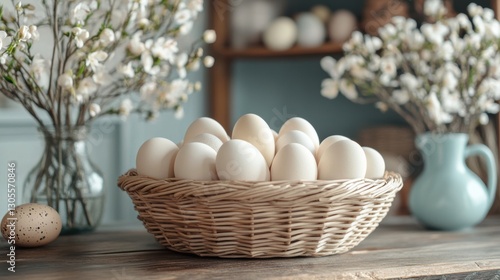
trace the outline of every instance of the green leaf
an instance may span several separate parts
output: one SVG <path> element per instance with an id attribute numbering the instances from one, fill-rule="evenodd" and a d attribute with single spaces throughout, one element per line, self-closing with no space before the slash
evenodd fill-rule
<path id="1" fill-rule="evenodd" d="M 10 83 L 14 85 L 16 85 L 16 82 L 15 81 L 10 75 L 6 74 L 5 73 L 4 78 L 5 80 Z"/>

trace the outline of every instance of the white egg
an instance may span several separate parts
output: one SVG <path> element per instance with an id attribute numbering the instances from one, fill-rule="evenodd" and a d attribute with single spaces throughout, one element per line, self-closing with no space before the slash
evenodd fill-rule
<path id="1" fill-rule="evenodd" d="M 219 138 L 223 143 L 229 140 L 229 136 L 227 134 L 225 130 L 216 120 L 206 117 L 198 118 L 198 119 L 191 123 L 186 132 L 184 137 L 184 141 L 188 141 L 192 138 L 200 134 L 204 133 L 208 133 L 213 135 Z"/>
<path id="2" fill-rule="evenodd" d="M 244 140 L 255 146 L 261 153 L 264 157 L 268 166 L 270 166 L 272 161 L 275 154 L 275 142 L 273 134 L 270 128 L 266 122 L 260 117 L 254 114 L 246 114 L 239 118 L 235 124 L 233 130 L 232 135 L 232 139 L 237 139 Z"/>
<path id="3" fill-rule="evenodd" d="M 354 14 L 347 10 L 339 10 L 332 13 L 328 26 L 329 30 L 329 36 L 331 41 L 336 42 L 344 42 L 349 39 L 353 31 L 355 31 L 357 27 L 357 20 Z"/>
<path id="4" fill-rule="evenodd" d="M 216 153 L 214 149 L 205 144 L 197 142 L 190 143 L 185 143 L 178 153 L 175 161 L 174 170 L 175 177 L 180 179 L 199 180 L 204 181 L 217 180 L 218 178 L 215 166 Z"/>
<path id="5" fill-rule="evenodd" d="M 321 180 L 357 179 L 365 177 L 367 164 L 367 160 L 364 152 L 361 146 L 357 143 L 351 140 L 339 140 L 328 147 L 325 151 L 320 161 L 318 168 L 318 178 Z"/>
<path id="6" fill-rule="evenodd" d="M 319 46 L 323 44 L 325 39 L 326 33 L 324 25 L 318 17 L 312 13 L 301 13 L 296 19 L 297 28 L 298 32 L 297 39 L 297 45 L 304 47 L 315 47 Z"/>
<path id="7" fill-rule="evenodd" d="M 349 140 L 349 138 L 339 135 L 333 135 L 324 139 L 320 144 L 316 154 L 316 158 L 318 163 L 323 155 L 324 151 L 332 144 L 340 140 Z"/>
<path id="8" fill-rule="evenodd" d="M 157 179 L 174 178 L 174 164 L 175 158 L 179 149 L 177 145 L 168 139 L 157 137 L 148 140 L 142 144 L 138 151 L 136 158 L 136 167 L 138 174 Z"/>
<path id="9" fill-rule="evenodd" d="M 292 130 L 285 133 L 280 136 L 279 137 L 276 143 L 276 151 L 278 151 L 289 144 L 293 143 L 297 143 L 302 145 L 314 155 L 315 155 L 315 148 L 313 143 L 310 138 L 304 132 L 297 130 Z"/>
<path id="10" fill-rule="evenodd" d="M 237 139 L 233 139 L 224 143 L 219 150 L 216 157 L 216 170 L 220 180 L 231 180 L 254 181 L 264 181 L 269 180 L 269 169 L 264 158 L 257 148 L 256 148 L 251 144 L 243 140 Z"/>
<path id="11" fill-rule="evenodd" d="M 279 132 L 279 136 L 280 136 L 291 130 L 298 130 L 304 132 L 311 140 L 316 150 L 319 146 L 319 138 L 317 133 L 313 126 L 306 120 L 302 118 L 298 117 L 293 117 L 295 118 L 291 118 L 284 123 L 281 128 Z"/>
<path id="12" fill-rule="evenodd" d="M 372 148 L 367 147 L 363 147 L 363 150 L 365 154 L 367 161 L 367 167 L 366 171 L 365 178 L 374 179 L 378 179 L 384 177 L 386 166 L 385 168 L 385 163 L 384 159 L 380 153 L 374 149 Z"/>
<path id="13" fill-rule="evenodd" d="M 205 144 L 212 148 L 217 152 L 222 145 L 223 143 L 219 138 L 211 134 L 207 133 L 203 133 L 193 137 L 186 141 L 186 144 L 196 142 Z"/>
<path id="14" fill-rule="evenodd" d="M 314 157 L 307 148 L 300 144 L 292 143 L 287 145 L 278 151 L 273 161 L 271 168 L 271 178 L 273 181 L 290 180 L 299 180 L 310 181 L 317 180 L 317 165 Z"/>
<path id="15" fill-rule="evenodd" d="M 278 51 L 286 50 L 292 47 L 295 43 L 297 39 L 297 28 L 295 22 L 291 19 L 287 17 L 279 17 L 272 22 L 268 27 L 263 34 L 263 41 L 267 48 Z"/>

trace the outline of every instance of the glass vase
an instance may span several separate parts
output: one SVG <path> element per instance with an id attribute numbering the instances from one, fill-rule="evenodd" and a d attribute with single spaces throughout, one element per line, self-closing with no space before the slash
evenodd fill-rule
<path id="1" fill-rule="evenodd" d="M 39 128 L 43 136 L 44 142 L 44 150 L 41 158 L 34 168 L 30 171 L 24 184 L 23 195 L 24 202 L 46 204 L 58 211 L 62 220 L 62 234 L 70 234 L 91 231 L 97 227 L 102 217 L 104 203 L 103 174 L 89 158 L 87 143 L 88 128 L 84 126 L 69 128 L 65 127 L 59 128 Z"/>

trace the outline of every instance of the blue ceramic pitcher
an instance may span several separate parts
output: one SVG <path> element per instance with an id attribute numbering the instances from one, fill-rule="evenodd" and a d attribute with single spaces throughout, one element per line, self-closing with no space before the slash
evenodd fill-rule
<path id="1" fill-rule="evenodd" d="M 410 191 L 409 202 L 410 211 L 423 225 L 430 229 L 445 230 L 459 230 L 474 226 L 484 219 L 493 203 L 496 190 L 497 177 L 494 156 L 487 146 L 480 144 L 467 146 L 468 135 L 459 133 L 439 134 L 425 133 L 416 137 L 416 146 L 420 151 L 424 160 L 424 168 L 422 173 L 415 181 Z M 465 159 L 474 155 L 478 155 L 485 159 L 488 174 L 487 187 L 479 177 L 466 166 Z"/>

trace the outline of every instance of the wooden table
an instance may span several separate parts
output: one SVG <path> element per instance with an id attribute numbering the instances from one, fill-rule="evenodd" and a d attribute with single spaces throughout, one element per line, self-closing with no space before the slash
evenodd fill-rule
<path id="1" fill-rule="evenodd" d="M 357 247 L 346 254 L 315 258 L 263 259 L 233 259 L 203 258 L 192 255 L 176 253 L 165 249 L 155 242 L 151 235 L 140 229 L 131 230 L 101 229 L 94 233 L 70 236 L 62 236 L 52 244 L 42 248 L 26 249 L 16 248 L 16 273 L 8 272 L 3 259 L 0 274 L 0 279 L 87 279 L 257 279 L 373 279 L 400 278 L 451 279 L 500 279 L 500 217 L 490 218 L 474 229 L 460 232 L 440 232 L 424 230 L 410 218 L 389 218 Z M 6 259 L 7 243 L 3 241 L 0 245 L 0 257 Z"/>

